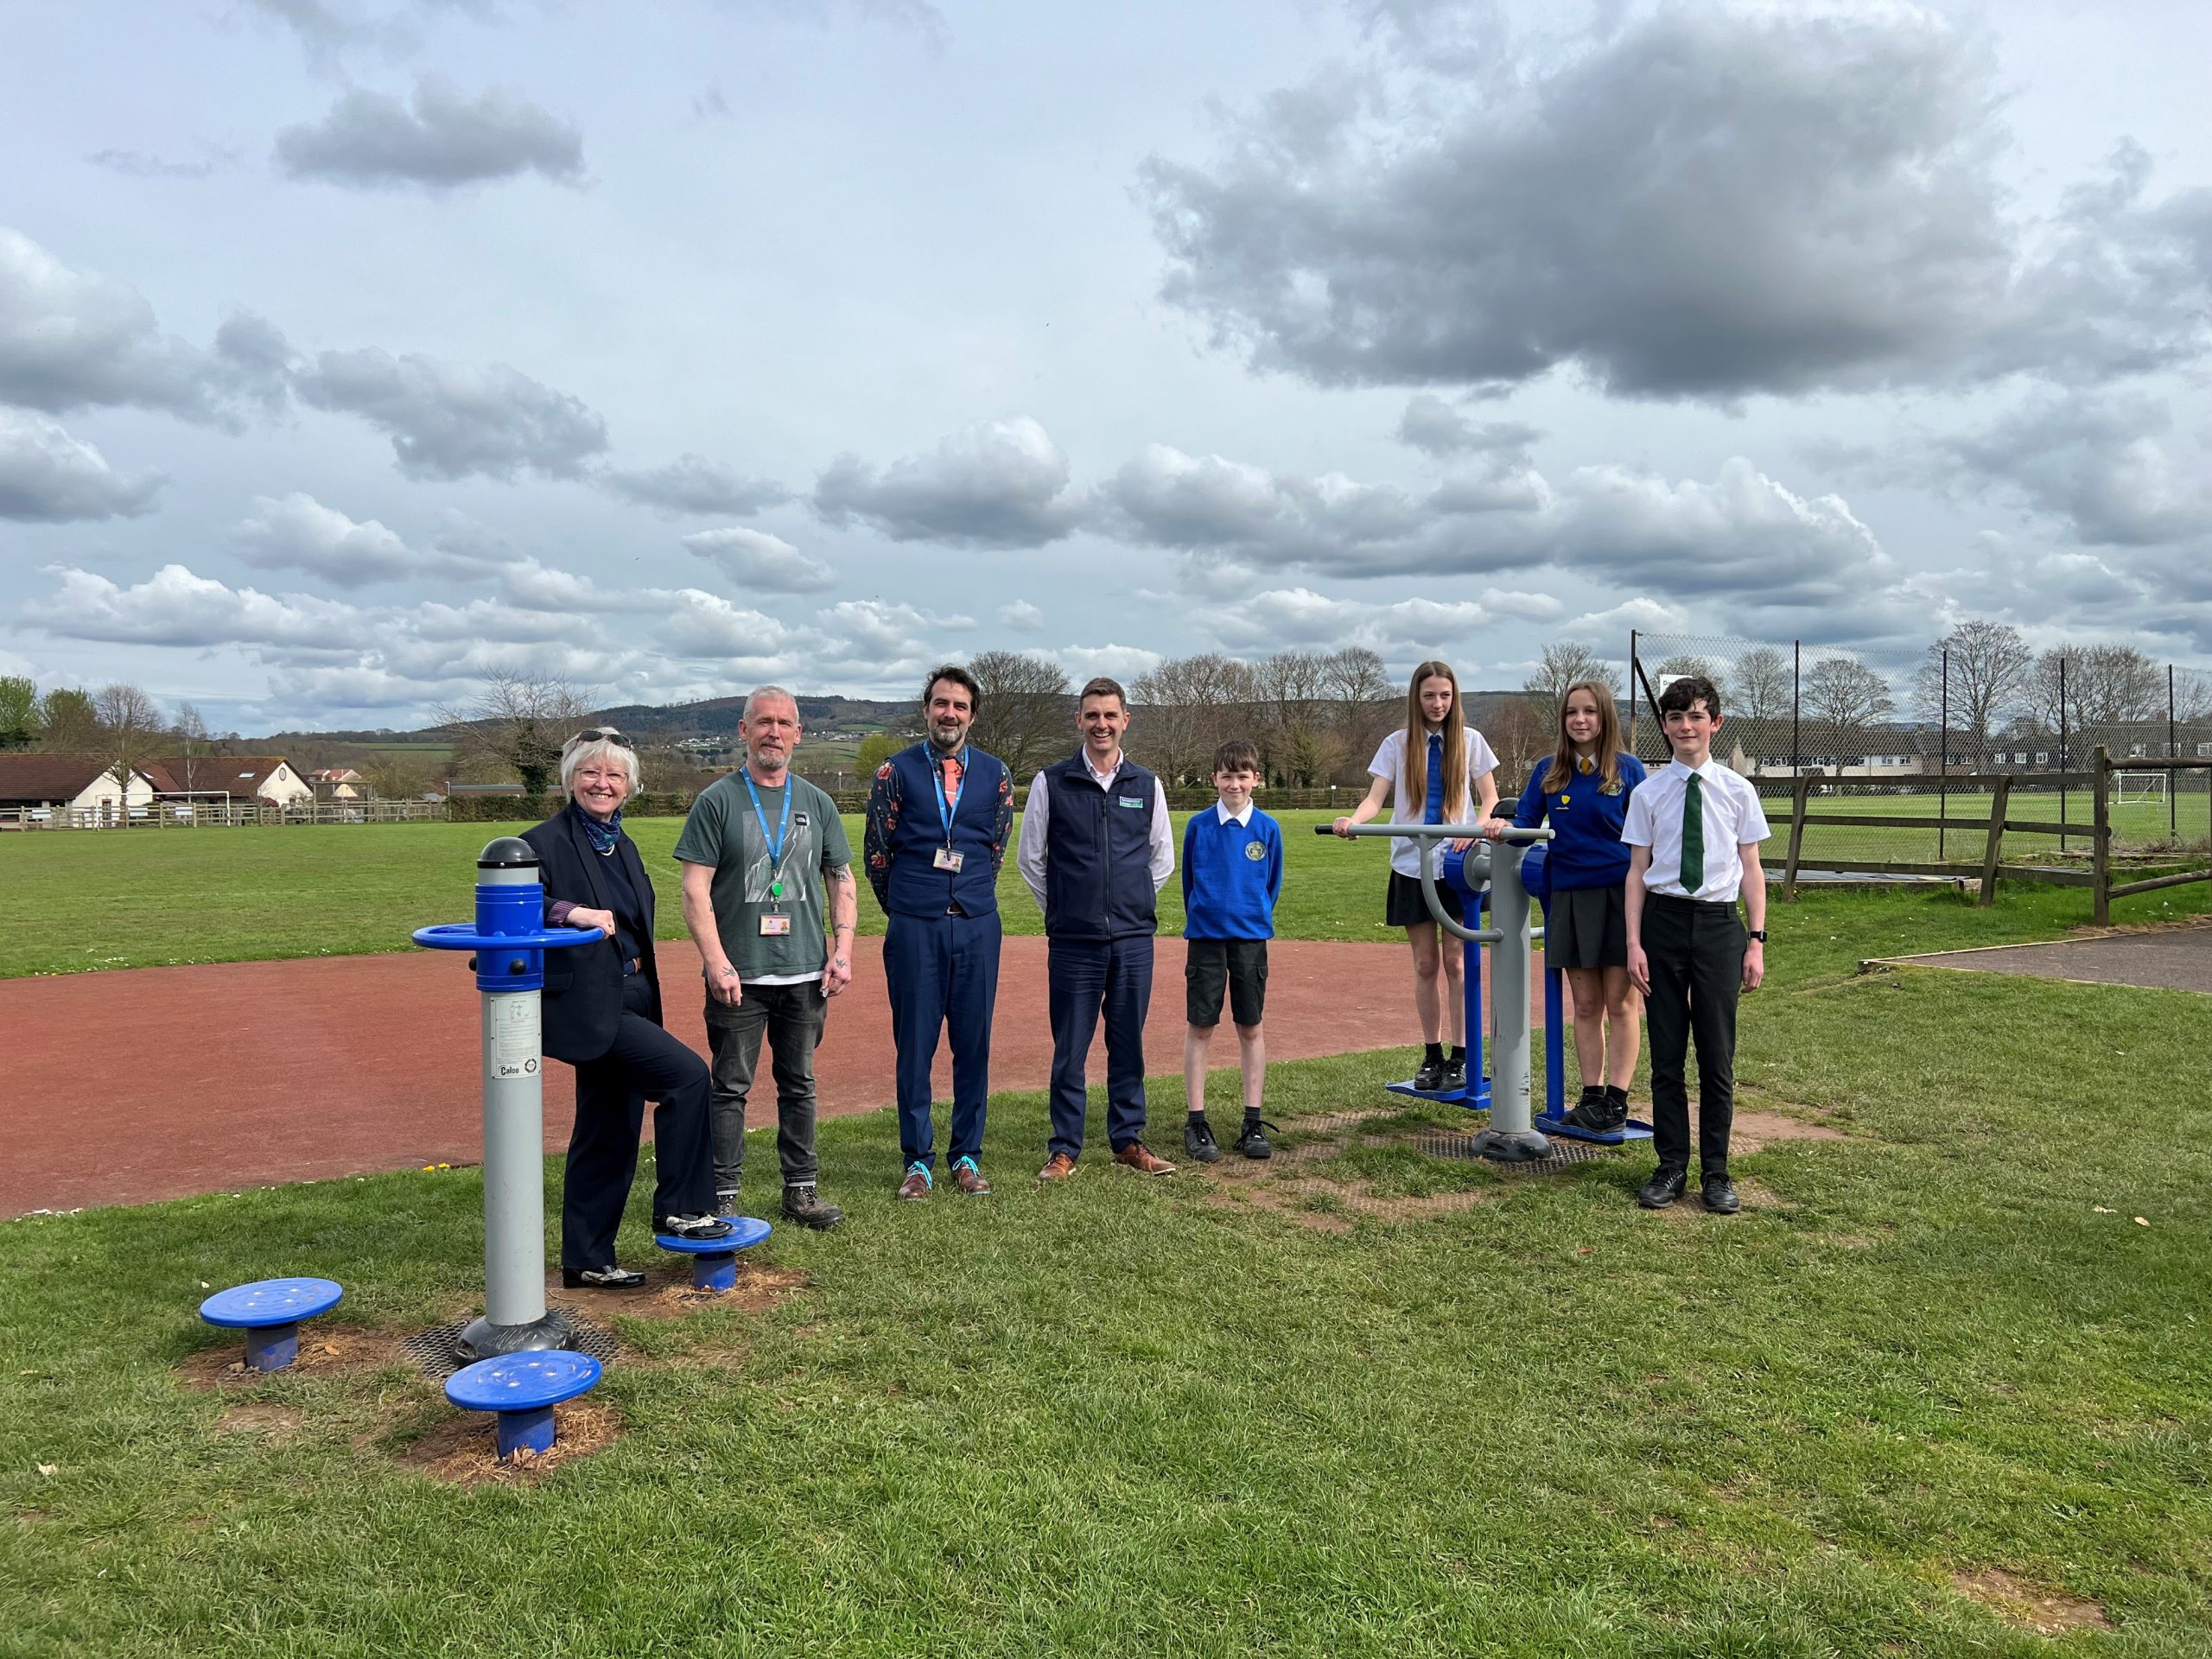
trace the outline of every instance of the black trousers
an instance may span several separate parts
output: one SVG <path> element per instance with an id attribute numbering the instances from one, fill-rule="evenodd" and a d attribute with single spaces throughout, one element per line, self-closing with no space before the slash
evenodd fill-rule
<path id="1" fill-rule="evenodd" d="M 1651 986 L 1645 1009 L 1649 1043 L 1655 1152 L 1662 1166 L 1688 1167 L 1690 1147 L 1686 1064 L 1690 1041 L 1694 1040 L 1700 1085 L 1698 1152 L 1702 1172 L 1726 1173 L 1732 1115 L 1736 1022 L 1747 936 L 1736 906 L 1649 894 L 1645 900 L 1640 932 Z"/>
<path id="2" fill-rule="evenodd" d="M 652 1211 L 655 1224 L 668 1215 L 711 1213 L 714 1210 L 709 1071 L 700 1056 L 639 1011 L 652 1005 L 652 983 L 641 973 L 624 979 L 625 1007 L 612 1048 L 601 1058 L 576 1066 L 576 1104 L 563 1189 L 562 1263 L 569 1269 L 604 1268 L 615 1264 L 614 1243 L 635 1172 L 645 1102 L 658 1101 L 655 1126 L 658 1175 Z"/>

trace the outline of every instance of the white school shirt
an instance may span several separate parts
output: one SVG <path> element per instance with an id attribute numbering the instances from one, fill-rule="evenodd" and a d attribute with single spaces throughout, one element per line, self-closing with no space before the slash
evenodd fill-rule
<path id="1" fill-rule="evenodd" d="M 1394 785 L 1391 823 L 1421 823 L 1425 808 L 1426 780 L 1422 798 L 1408 800 L 1404 775 L 1405 733 L 1402 728 L 1386 736 L 1367 769 L 1371 776 L 1390 779 Z M 1445 823 L 1471 822 L 1473 810 L 1473 791 L 1479 778 L 1496 770 L 1497 759 L 1478 730 L 1468 726 L 1463 729 L 1467 750 L 1466 774 L 1469 791 L 1459 803 L 1446 801 L 1441 810 Z M 1420 867 L 1419 842 L 1410 838 L 1394 838 L 1391 843 L 1391 868 L 1398 874 L 1417 879 Z"/>
<path id="2" fill-rule="evenodd" d="M 1046 772 L 1040 769 L 1033 779 L 1022 813 L 1017 844 L 1017 868 L 1042 911 L 1046 906 L 1046 831 L 1049 820 L 1050 800 Z M 1174 868 L 1174 849 L 1164 786 L 1156 776 L 1149 838 L 1149 871 L 1156 895 Z M 1112 766 L 1103 775 L 1090 764 L 1087 747 L 1081 752 L 1084 768 L 1103 790 L 1110 787 L 1124 758 L 1118 752 Z"/>
<path id="3" fill-rule="evenodd" d="M 1644 879 L 1648 892 L 1710 902 L 1733 903 L 1738 898 L 1744 872 L 1738 847 L 1764 841 L 1771 833 L 1753 785 L 1741 775 L 1710 759 L 1700 769 L 1703 833 L 1703 883 L 1694 893 L 1684 889 L 1680 880 L 1682 821 L 1686 785 L 1693 769 L 1675 761 L 1656 770 L 1630 795 L 1622 839 L 1626 844 L 1649 848 L 1650 858 Z"/>

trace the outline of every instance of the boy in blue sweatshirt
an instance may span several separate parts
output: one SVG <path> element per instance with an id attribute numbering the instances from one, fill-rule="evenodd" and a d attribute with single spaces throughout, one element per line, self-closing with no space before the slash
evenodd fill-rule
<path id="1" fill-rule="evenodd" d="M 1261 1114 L 1265 1063 L 1262 1023 L 1267 974 L 1267 942 L 1273 935 L 1273 910 L 1282 884 L 1283 853 L 1280 825 L 1252 805 L 1252 794 L 1259 781 L 1259 755 L 1251 742 L 1233 739 L 1217 748 L 1211 768 L 1219 798 L 1217 807 L 1192 815 L 1185 827 L 1182 861 L 1186 949 L 1186 1034 L 1184 1065 L 1189 1112 L 1185 1132 L 1185 1154 L 1202 1164 L 1217 1161 L 1223 1155 L 1207 1122 L 1205 1103 L 1207 1059 L 1226 992 L 1238 1039 L 1245 1115 L 1235 1147 L 1249 1159 L 1268 1159 L 1273 1153 Z"/>

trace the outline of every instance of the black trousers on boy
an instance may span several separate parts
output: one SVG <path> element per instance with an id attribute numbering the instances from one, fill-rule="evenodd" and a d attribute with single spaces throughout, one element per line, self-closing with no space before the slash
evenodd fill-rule
<path id="1" fill-rule="evenodd" d="M 1733 1059 L 1741 976 L 1749 938 L 1735 904 L 1691 900 L 1662 894 L 1646 895 L 1640 932 L 1651 986 L 1645 1010 L 1649 1044 L 1655 1152 L 1662 1167 L 1687 1168 L 1690 1152 L 1686 1061 L 1694 1038 L 1700 1080 L 1699 1160 L 1702 1173 L 1716 1175 L 1726 1173 L 1733 1102 Z"/>

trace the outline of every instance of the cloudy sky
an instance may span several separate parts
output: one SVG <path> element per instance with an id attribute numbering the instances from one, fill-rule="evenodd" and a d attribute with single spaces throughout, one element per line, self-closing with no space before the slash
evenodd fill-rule
<path id="1" fill-rule="evenodd" d="M 218 728 L 410 725 L 492 671 L 564 673 L 611 702 L 723 695 L 771 677 L 813 690 L 906 693 L 927 662 L 1004 645 L 1132 676 L 1164 654 L 1368 644 L 1396 669 L 1443 653 L 1481 685 L 1514 684 L 1546 640 L 1574 637 L 1621 657 L 1630 626 L 1821 643 L 1901 665 L 1953 620 L 2003 617 L 2037 640 L 2128 639 L 2164 660 L 2212 661 L 2212 154 L 2201 111 L 2212 9 L 2192 3 L 1467 5 L 1420 0 L 1125 0 L 1110 8 L 976 0 L 0 0 L 0 671 L 194 699 Z"/>

